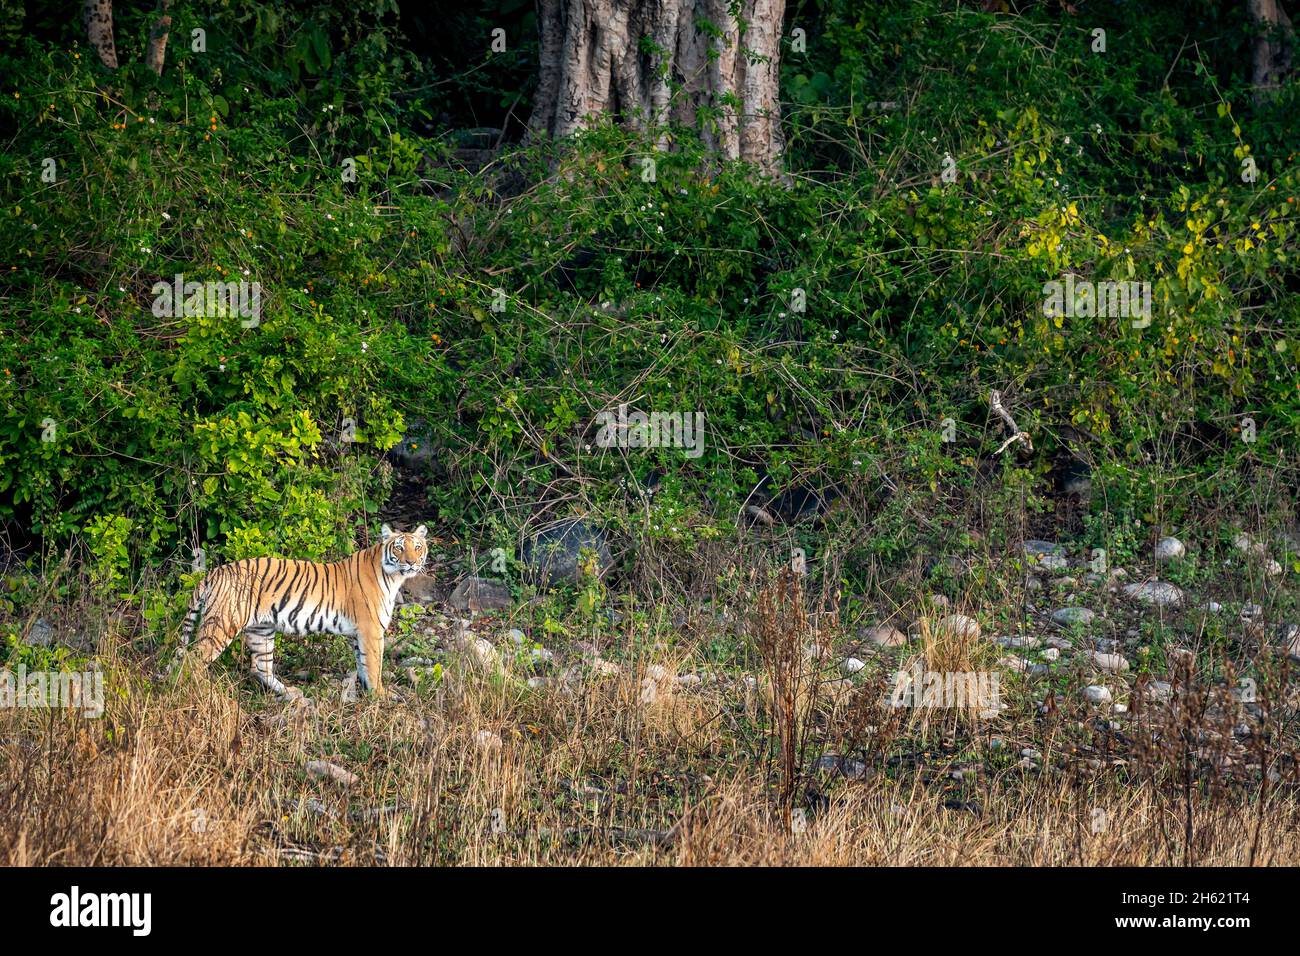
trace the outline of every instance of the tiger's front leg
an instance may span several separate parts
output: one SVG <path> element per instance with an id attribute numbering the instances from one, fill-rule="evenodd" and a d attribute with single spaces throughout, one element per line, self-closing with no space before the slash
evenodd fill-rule
<path id="1" fill-rule="evenodd" d="M 245 633 L 247 638 L 252 661 L 252 674 L 263 686 L 275 693 L 282 699 L 291 700 L 303 698 L 301 691 L 286 686 L 273 674 L 273 663 L 275 640 L 275 630 L 273 625 L 258 625 L 246 628 Z"/>
<path id="2" fill-rule="evenodd" d="M 384 646 L 384 632 L 377 627 L 359 628 L 355 638 L 355 643 L 358 677 L 363 688 L 370 693 L 380 695 L 384 693 L 382 682 L 382 665 Z"/>

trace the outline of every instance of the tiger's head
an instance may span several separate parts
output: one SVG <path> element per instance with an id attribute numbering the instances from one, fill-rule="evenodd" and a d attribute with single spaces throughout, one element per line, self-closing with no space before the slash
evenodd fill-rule
<path id="1" fill-rule="evenodd" d="M 427 526 L 421 525 L 412 532 L 395 532 L 385 523 L 382 527 L 383 544 L 382 549 L 382 560 L 384 572 L 389 575 L 409 577 L 418 573 L 423 569 L 427 556 Z"/>

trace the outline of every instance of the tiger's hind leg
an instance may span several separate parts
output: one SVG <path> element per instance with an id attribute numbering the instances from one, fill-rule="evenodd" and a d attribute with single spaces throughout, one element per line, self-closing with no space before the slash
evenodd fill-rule
<path id="1" fill-rule="evenodd" d="M 298 699 L 303 697 L 301 692 L 282 683 L 273 673 L 273 664 L 275 641 L 275 629 L 273 625 L 251 625 L 244 630 L 252 660 L 251 670 L 253 675 L 263 686 L 283 699 Z"/>

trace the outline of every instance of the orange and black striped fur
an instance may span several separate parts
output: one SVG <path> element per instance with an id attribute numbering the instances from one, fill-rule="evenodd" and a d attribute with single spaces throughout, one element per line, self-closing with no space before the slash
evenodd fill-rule
<path id="1" fill-rule="evenodd" d="M 208 666 L 243 631 L 252 661 L 252 674 L 261 684 L 283 697 L 301 697 L 299 692 L 286 686 L 272 674 L 275 635 L 341 634 L 353 638 L 360 682 L 369 692 L 382 692 L 381 673 L 385 632 L 391 620 L 396 597 L 405 581 L 422 570 L 427 554 L 427 533 L 424 525 L 409 533 L 394 532 L 384 524 L 381 543 L 332 563 L 273 558 L 244 559 L 212 570 L 197 587 L 183 627 L 181 651 L 172 669 L 192 655 Z M 197 642 L 188 650 L 199 618 Z"/>

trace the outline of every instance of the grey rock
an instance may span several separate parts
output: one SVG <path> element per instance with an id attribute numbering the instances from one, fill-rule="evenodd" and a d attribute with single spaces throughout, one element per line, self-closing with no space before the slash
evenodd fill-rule
<path id="1" fill-rule="evenodd" d="M 1234 538 L 1232 547 L 1241 552 L 1259 557 L 1267 556 L 1267 546 L 1264 542 L 1256 541 L 1247 533 L 1243 532 L 1239 532 Z"/>
<path id="2" fill-rule="evenodd" d="M 1031 557 L 1040 557 L 1046 554 L 1064 554 L 1064 547 L 1057 543 L 1038 539 L 1030 539 L 1023 542 L 1022 547 L 1025 554 Z"/>
<path id="3" fill-rule="evenodd" d="M 1111 703 L 1113 698 L 1110 689 L 1102 685 L 1090 685 L 1083 688 L 1082 693 L 1085 699 L 1090 703 L 1098 705 L 1102 705 Z"/>
<path id="4" fill-rule="evenodd" d="M 424 606 L 429 606 L 442 603 L 447 597 L 447 587 L 439 583 L 433 575 L 420 574 L 405 580 L 397 598 L 397 604 L 414 604 Z"/>
<path id="5" fill-rule="evenodd" d="M 447 602 L 458 611 L 481 611 L 509 609 L 514 604 L 509 587 L 502 581 L 494 579 L 475 577 L 467 577 L 458 583 Z"/>
<path id="6" fill-rule="evenodd" d="M 433 432 L 427 422 L 418 417 L 411 417 L 407 424 L 407 429 L 400 442 L 387 453 L 388 457 L 400 467 L 410 469 L 429 469 L 436 460 L 435 442 Z"/>
<path id="7" fill-rule="evenodd" d="M 1128 661 L 1119 654 L 1103 653 L 1096 651 L 1090 651 L 1088 656 L 1095 666 L 1104 671 L 1111 673 L 1122 673 L 1128 671 L 1130 666 Z"/>
<path id="8" fill-rule="evenodd" d="M 1033 649 L 1039 647 L 1041 642 L 1037 637 L 1029 636 L 1004 636 L 996 638 L 995 643 L 1003 647 L 1010 648 Z"/>
<path id="9" fill-rule="evenodd" d="M 1066 628 L 1077 626 L 1089 626 L 1095 618 L 1095 612 L 1085 607 L 1065 607 L 1053 611 L 1051 617 L 1052 621 L 1059 626 Z"/>
<path id="10" fill-rule="evenodd" d="M 1182 558 L 1186 553 L 1186 549 L 1183 543 L 1175 537 L 1169 536 L 1161 539 L 1155 546 L 1154 553 L 1156 561 L 1170 561 Z"/>
<path id="11" fill-rule="evenodd" d="M 521 556 L 522 562 L 528 574 L 542 587 L 580 583 L 589 564 L 599 578 L 612 569 L 613 561 L 606 533 L 580 519 L 566 519 L 543 528 L 525 542 Z"/>
<path id="12" fill-rule="evenodd" d="M 44 618 L 39 618 L 33 624 L 26 638 L 26 643 L 32 646 L 49 647 L 53 645 L 56 637 L 54 629 Z"/>
<path id="13" fill-rule="evenodd" d="M 1177 607 L 1183 605 L 1183 592 L 1175 585 L 1169 582 L 1153 580 L 1124 586 L 1123 593 L 1131 599 L 1158 607 Z"/>
<path id="14" fill-rule="evenodd" d="M 1291 659 L 1300 661 L 1300 627 L 1292 623 L 1287 623 L 1279 626 L 1277 630 L 1277 637 L 1279 646 Z"/>
<path id="15" fill-rule="evenodd" d="M 1069 567 L 1069 561 L 1065 556 L 1057 554 L 1045 554 L 1038 558 L 1035 564 L 1035 567 L 1051 572 L 1063 571 Z"/>
<path id="16" fill-rule="evenodd" d="M 870 768 L 861 761 L 851 758 L 829 754 L 821 757 L 816 763 L 815 768 L 820 771 L 839 774 L 849 779 L 861 780 L 870 776 Z"/>

